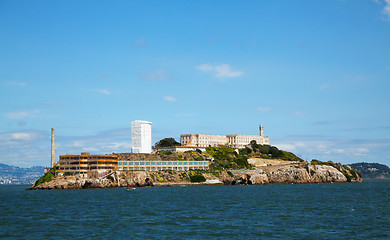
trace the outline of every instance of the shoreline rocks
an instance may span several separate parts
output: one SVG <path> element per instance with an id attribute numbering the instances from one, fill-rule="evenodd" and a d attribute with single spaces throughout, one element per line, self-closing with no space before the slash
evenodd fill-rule
<path id="1" fill-rule="evenodd" d="M 158 171 L 154 172 L 142 171 L 116 171 L 111 178 L 98 179 L 94 178 L 83 178 L 75 176 L 56 176 L 49 182 L 42 183 L 37 186 L 30 186 L 27 190 L 73 189 L 100 188 L 107 188 L 126 187 L 129 181 L 131 187 L 157 186 L 208 185 L 231 185 L 292 184 L 317 183 L 361 182 L 362 178 L 356 174 L 356 171 L 348 166 L 335 165 L 314 165 L 306 163 L 295 163 L 289 165 L 267 166 L 249 170 L 238 170 L 207 172 L 202 172 L 202 175 L 206 178 L 206 182 L 200 183 L 191 183 L 189 180 L 189 171 Z"/>

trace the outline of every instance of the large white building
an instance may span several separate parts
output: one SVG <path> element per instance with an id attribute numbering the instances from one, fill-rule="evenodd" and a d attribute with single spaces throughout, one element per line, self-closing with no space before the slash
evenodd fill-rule
<path id="1" fill-rule="evenodd" d="M 238 134 L 230 135 L 221 135 L 199 134 L 185 134 L 181 135 L 181 146 L 196 147 L 221 146 L 229 146 L 235 148 L 243 148 L 248 145 L 249 145 L 252 140 L 255 140 L 257 144 L 269 145 L 269 137 L 265 137 L 263 134 L 263 127 L 261 124 L 259 129 L 260 133 L 259 135 L 242 135 Z"/>
<path id="2" fill-rule="evenodd" d="M 152 145 L 151 126 L 152 122 L 136 120 L 136 121 L 131 122 L 131 139 L 132 153 L 151 153 L 152 151 Z"/>

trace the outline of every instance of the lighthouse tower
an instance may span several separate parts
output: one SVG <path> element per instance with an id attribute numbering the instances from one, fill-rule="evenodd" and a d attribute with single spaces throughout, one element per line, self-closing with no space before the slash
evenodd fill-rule
<path id="1" fill-rule="evenodd" d="M 259 129 L 260 133 L 260 136 L 264 136 L 263 131 L 263 127 L 260 123 Z"/>

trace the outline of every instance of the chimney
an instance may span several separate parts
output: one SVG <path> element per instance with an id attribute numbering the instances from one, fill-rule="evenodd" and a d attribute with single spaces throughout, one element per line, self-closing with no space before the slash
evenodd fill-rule
<path id="1" fill-rule="evenodd" d="M 55 164 L 55 143 L 54 132 L 54 128 L 51 128 L 51 168 L 53 168 Z"/>

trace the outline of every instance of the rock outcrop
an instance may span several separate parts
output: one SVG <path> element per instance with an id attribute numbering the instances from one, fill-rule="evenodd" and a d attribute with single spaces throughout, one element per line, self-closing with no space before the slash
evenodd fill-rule
<path id="1" fill-rule="evenodd" d="M 320 165 L 316 164 L 313 165 L 305 162 L 306 163 L 294 163 L 289 165 L 269 166 L 260 167 L 250 170 L 238 170 L 206 172 L 201 173 L 206 179 L 205 184 L 243 185 L 260 184 L 290 184 L 313 183 L 348 182 L 360 182 L 363 180 L 356 171 L 349 166 L 331 163 L 328 165 L 324 164 Z M 55 176 L 52 181 L 39 184 L 38 186 L 31 186 L 28 190 L 53 189 L 68 189 L 101 188 L 124 187 L 129 183 L 131 187 L 154 186 L 185 185 L 198 184 L 200 183 L 190 183 L 189 172 L 177 171 L 169 171 L 150 172 L 146 171 L 117 171 L 109 177 L 101 179 L 81 178 L 74 176 Z"/>

